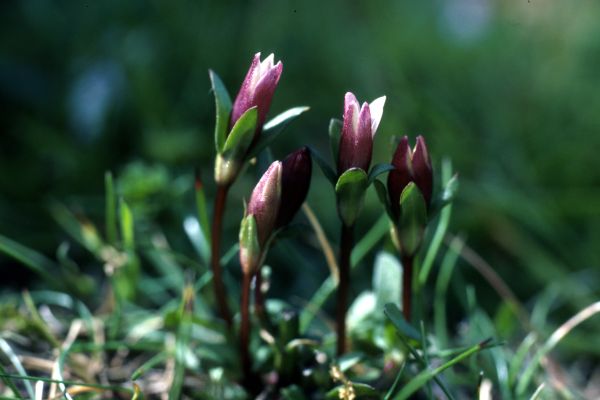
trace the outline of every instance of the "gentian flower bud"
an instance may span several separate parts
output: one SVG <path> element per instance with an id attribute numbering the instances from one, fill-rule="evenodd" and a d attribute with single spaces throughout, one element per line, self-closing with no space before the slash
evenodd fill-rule
<path id="1" fill-rule="evenodd" d="M 400 198 L 403 190 L 410 182 L 414 183 L 420 191 L 428 208 L 431 204 L 433 184 L 433 175 L 431 163 L 425 141 L 423 137 L 419 135 L 417 138 L 415 147 L 411 150 L 409 145 L 407 136 L 402 137 L 393 156 L 392 165 L 396 168 L 388 174 L 388 190 L 393 216 L 397 219 L 400 214 Z"/>
<path id="2" fill-rule="evenodd" d="M 281 199 L 282 163 L 279 161 L 274 161 L 261 178 L 252 193 L 246 209 L 246 216 L 253 215 L 256 221 L 257 229 L 258 241 L 261 247 L 264 245 L 271 234 L 275 225 L 280 207 Z"/>
<path id="3" fill-rule="evenodd" d="M 283 67 L 281 61 L 274 65 L 274 55 L 270 54 L 264 61 L 260 62 L 260 53 L 256 53 L 254 58 L 240 89 L 240 90 L 233 104 L 230 123 L 231 128 L 243 113 L 252 107 L 256 106 L 258 113 L 255 136 L 260 132 L 264 123 L 270 107 L 271 101 L 281 75 Z"/>
<path id="4" fill-rule="evenodd" d="M 365 102 L 359 110 L 359 104 L 354 94 L 348 92 L 345 96 L 343 123 L 342 131 L 340 139 L 338 157 L 338 174 L 340 175 L 347 170 L 351 168 L 360 168 L 367 172 L 371 163 L 373 139 L 381 119 L 386 98 L 385 96 L 380 97 L 369 104 Z"/>
<path id="5" fill-rule="evenodd" d="M 282 185 L 281 203 L 275 226 L 279 228 L 288 224 L 304 202 L 306 198 L 310 184 L 312 168 L 310 153 L 308 148 L 304 147 L 287 156 L 282 163 Z"/>
<path id="6" fill-rule="evenodd" d="M 254 273 L 258 265 L 265 246 L 274 228 L 280 206 L 281 198 L 281 177 L 282 163 L 279 161 L 274 161 L 261 178 L 255 187 L 252 193 L 246 209 L 246 213 L 242 221 L 239 234 L 240 256 L 240 262 L 244 273 Z"/>

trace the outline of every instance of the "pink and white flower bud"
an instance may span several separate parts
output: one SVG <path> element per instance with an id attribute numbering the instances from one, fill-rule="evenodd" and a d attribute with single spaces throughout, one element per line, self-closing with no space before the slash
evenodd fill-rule
<path id="1" fill-rule="evenodd" d="M 279 161 L 274 161 L 261 178 L 255 187 L 252 193 L 246 209 L 246 216 L 253 215 L 256 221 L 258 240 L 260 247 L 262 248 L 270 236 L 275 226 L 281 202 L 282 163 Z"/>
<path id="2" fill-rule="evenodd" d="M 274 65 L 274 55 L 271 54 L 261 62 L 259 52 L 254 57 L 251 65 L 243 82 L 239 92 L 233 104 L 230 123 L 230 127 L 250 108 L 256 106 L 258 114 L 255 136 L 261 131 L 270 107 L 272 98 L 280 78 L 283 66 L 280 60 Z"/>
<path id="3" fill-rule="evenodd" d="M 367 172 L 370 165 L 372 154 L 373 139 L 382 117 L 386 97 L 382 96 L 369 104 L 365 102 L 360 108 L 356 97 L 349 91 L 345 96 L 343 123 L 342 131 L 340 139 L 338 157 L 338 175 L 351 168 L 360 168 Z"/>

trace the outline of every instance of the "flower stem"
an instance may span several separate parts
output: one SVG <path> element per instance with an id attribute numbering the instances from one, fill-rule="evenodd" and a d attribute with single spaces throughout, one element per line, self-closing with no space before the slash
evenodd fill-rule
<path id="1" fill-rule="evenodd" d="M 229 185 L 218 185 L 215 199 L 211 237 L 211 266 L 213 277 L 213 285 L 215 292 L 215 297 L 220 317 L 225 321 L 230 329 L 232 325 L 232 320 L 231 313 L 227 304 L 226 293 L 222 277 L 222 271 L 220 263 L 220 250 L 222 231 L 222 225 Z"/>
<path id="2" fill-rule="evenodd" d="M 240 331 L 240 358 L 242 369 L 244 384 L 247 384 L 251 378 L 251 361 L 249 351 L 250 327 L 250 316 L 249 312 L 251 277 L 252 279 L 251 273 L 244 273 L 243 277 L 241 299 L 241 306 L 240 310 L 241 314 Z"/>
<path id="3" fill-rule="evenodd" d="M 402 310 L 406 321 L 410 323 L 411 319 L 412 295 L 413 266 L 414 256 L 402 255 L 401 259 L 403 270 L 403 275 L 402 280 L 403 284 L 402 295 Z"/>
<path id="4" fill-rule="evenodd" d="M 342 223 L 340 243 L 339 264 L 339 283 L 338 288 L 337 311 L 337 355 L 339 356 L 346 352 L 346 317 L 350 279 L 350 258 L 353 245 L 353 226 L 349 227 Z"/>

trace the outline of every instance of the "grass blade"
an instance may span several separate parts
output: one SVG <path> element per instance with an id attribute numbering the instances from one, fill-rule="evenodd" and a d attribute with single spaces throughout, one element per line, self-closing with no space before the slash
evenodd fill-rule
<path id="1" fill-rule="evenodd" d="M 43 255 L 0 234 L 0 252 L 5 254 L 21 263 L 42 277 L 47 283 L 60 288 L 62 285 L 59 279 L 55 278 L 53 274 L 57 274 L 58 266 Z"/>
<path id="2" fill-rule="evenodd" d="M 452 212 L 452 203 L 450 203 L 441 210 L 439 221 L 424 259 L 422 263 L 418 279 L 419 284 L 422 286 L 426 283 L 427 279 L 440 248 L 448 228 Z M 444 160 L 442 167 L 442 187 L 446 186 L 447 182 L 452 178 L 452 169 L 451 164 L 448 160 Z"/>
<path id="3" fill-rule="evenodd" d="M 426 369 L 409 381 L 407 385 L 405 385 L 395 398 L 395 400 L 403 400 L 408 398 L 422 387 L 429 381 L 445 370 L 451 367 L 465 359 L 481 351 L 490 347 L 489 340 L 487 340 L 471 347 L 467 350 L 459 355 L 440 366 L 434 369 Z"/>
<path id="4" fill-rule="evenodd" d="M 27 376 L 27 374 L 17 355 L 15 353 L 12 348 L 7 341 L 0 337 L 0 349 L 4 353 L 20 376 L 23 377 Z M 32 399 L 35 397 L 33 387 L 29 381 L 25 381 L 24 384 L 30 399 Z"/>
<path id="5" fill-rule="evenodd" d="M 600 312 L 600 300 L 584 308 L 564 323 L 557 329 L 553 333 L 535 355 L 523 373 L 517 385 L 517 396 L 522 397 L 527 389 L 542 359 L 570 332 L 578 325 Z"/>
<path id="6" fill-rule="evenodd" d="M 114 183 L 112 174 L 109 170 L 105 174 L 105 210 L 106 238 L 110 244 L 115 245 L 117 241 L 117 228 L 116 205 L 116 197 Z"/>

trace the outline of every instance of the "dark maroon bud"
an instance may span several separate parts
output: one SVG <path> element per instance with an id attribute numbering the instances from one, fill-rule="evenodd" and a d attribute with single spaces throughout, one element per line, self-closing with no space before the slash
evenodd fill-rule
<path id="1" fill-rule="evenodd" d="M 392 165 L 396 168 L 388 173 L 388 190 L 393 216 L 397 219 L 400 214 L 400 198 L 403 190 L 410 182 L 414 182 L 419 189 L 425 200 L 427 207 L 429 207 L 432 199 L 433 178 L 433 174 L 430 160 L 424 138 L 418 135 L 415 148 L 411 150 L 408 141 L 408 136 L 403 136 L 400 141 L 395 152 L 392 161 Z"/>
<path id="2" fill-rule="evenodd" d="M 305 146 L 287 156 L 282 162 L 281 202 L 276 224 L 276 228 L 283 227 L 289 223 L 302 205 L 306 198 L 309 188 L 311 179 L 312 167 L 310 153 Z"/>

